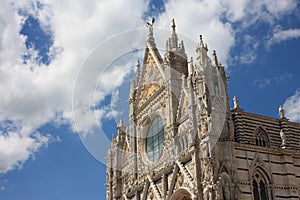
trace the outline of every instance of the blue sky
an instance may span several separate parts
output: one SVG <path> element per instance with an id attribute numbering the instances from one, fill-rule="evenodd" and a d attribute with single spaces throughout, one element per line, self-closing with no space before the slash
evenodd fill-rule
<path id="1" fill-rule="evenodd" d="M 169 32 L 172 17 L 176 20 L 178 34 L 197 44 L 200 33 L 208 45 L 210 55 L 215 48 L 221 63 L 226 66 L 227 74 L 230 78 L 228 85 L 230 97 L 236 95 L 240 102 L 240 106 L 246 111 L 277 118 L 279 105 L 283 105 L 288 119 L 300 123 L 300 61 L 299 57 L 300 37 L 300 7 L 298 1 L 288 0 L 201 1 L 193 0 L 189 2 L 176 0 L 143 2 L 139 0 L 122 1 L 63 1 L 30 1 L 18 2 L 3 1 L 0 13 L 0 91 L 2 95 L 0 101 L 0 199 L 8 200 L 71 199 L 105 199 L 105 164 L 101 153 L 105 154 L 106 148 L 102 139 L 109 140 L 112 132 L 116 132 L 115 127 L 121 113 L 126 120 L 126 105 L 128 85 L 133 74 L 136 60 L 142 58 L 146 31 L 145 22 L 153 16 L 156 18 L 154 28 L 157 45 L 163 49 L 165 43 L 158 43 L 168 38 L 156 34 Z M 187 51 L 193 52 L 195 47 L 185 40 Z M 95 136 L 95 132 L 104 134 Z M 136 45 L 132 39 L 138 40 Z"/>

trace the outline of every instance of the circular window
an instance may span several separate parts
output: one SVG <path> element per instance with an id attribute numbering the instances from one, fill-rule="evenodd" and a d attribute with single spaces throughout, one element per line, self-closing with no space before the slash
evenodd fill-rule
<path id="1" fill-rule="evenodd" d="M 157 160 L 158 159 L 163 147 L 164 137 L 164 128 L 163 121 L 161 117 L 157 117 L 153 119 L 149 128 L 146 140 L 146 149 L 147 155 L 149 160 L 153 162 Z"/>

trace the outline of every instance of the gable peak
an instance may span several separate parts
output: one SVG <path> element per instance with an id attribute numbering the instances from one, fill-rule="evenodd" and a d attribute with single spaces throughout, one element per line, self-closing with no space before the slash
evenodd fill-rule
<path id="1" fill-rule="evenodd" d="M 155 17 L 154 19 L 153 17 L 151 22 L 146 22 L 146 26 L 147 26 L 149 33 L 148 31 L 147 42 L 149 42 L 154 44 L 153 30 L 153 26 L 155 21 Z"/>

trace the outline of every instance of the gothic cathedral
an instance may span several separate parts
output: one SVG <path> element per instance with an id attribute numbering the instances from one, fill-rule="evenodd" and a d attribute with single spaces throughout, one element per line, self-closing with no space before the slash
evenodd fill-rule
<path id="1" fill-rule="evenodd" d="M 142 63 L 138 62 L 135 76 L 132 80 L 129 98 L 129 127 L 125 125 L 122 118 L 118 126 L 116 138 L 112 138 L 112 144 L 108 151 L 107 158 L 107 178 L 106 183 L 108 200 L 125 200 L 129 199 L 140 200 L 152 199 L 163 200 L 236 200 L 241 199 L 245 200 L 300 199 L 300 124 L 290 122 L 284 115 L 284 109 L 279 107 L 279 119 L 257 115 L 243 111 L 236 97 L 233 98 L 234 106 L 230 108 L 225 69 L 218 61 L 214 50 L 211 60 L 208 55 L 208 46 L 203 42 L 202 35 L 196 49 L 197 56 L 194 60 L 187 58 L 183 41 L 179 41 L 173 19 L 171 35 L 167 40 L 165 52 L 162 57 L 156 46 L 153 34 L 153 24 L 148 23 L 149 32 L 146 41 L 146 46 Z"/>

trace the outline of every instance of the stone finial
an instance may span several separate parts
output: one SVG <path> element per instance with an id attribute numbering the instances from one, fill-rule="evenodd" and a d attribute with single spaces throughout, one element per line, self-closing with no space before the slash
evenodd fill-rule
<path id="1" fill-rule="evenodd" d="M 175 23 L 175 19 L 173 17 L 172 22 L 172 29 L 174 32 L 176 27 Z"/>
<path id="2" fill-rule="evenodd" d="M 200 41 L 199 46 L 203 48 L 205 47 L 203 42 L 202 35 L 200 35 Z"/>
<path id="3" fill-rule="evenodd" d="M 126 129 L 126 125 L 124 123 L 122 115 L 121 114 L 119 123 L 117 127 L 118 131 L 123 132 L 125 133 Z M 116 136 L 119 137 L 119 134 Z"/>
<path id="4" fill-rule="evenodd" d="M 199 47 L 205 49 L 207 52 L 208 50 L 207 44 L 204 44 L 202 35 L 198 36 L 200 37 Z"/>
<path id="5" fill-rule="evenodd" d="M 239 106 L 239 102 L 236 96 L 233 97 L 234 109 L 239 109 L 240 107 Z"/>
<path id="6" fill-rule="evenodd" d="M 177 51 L 178 47 L 178 40 L 177 35 L 175 30 L 175 26 L 176 28 L 174 17 L 172 20 L 172 31 L 170 45 L 171 45 L 171 49 L 176 49 Z"/>
<path id="7" fill-rule="evenodd" d="M 185 53 L 185 49 L 183 40 L 181 40 L 181 43 L 182 53 Z"/>
<path id="8" fill-rule="evenodd" d="M 283 105 L 280 105 L 279 110 L 279 115 L 281 119 L 286 117 L 284 115 L 284 110 L 282 106 Z"/>
<path id="9" fill-rule="evenodd" d="M 218 62 L 217 55 L 215 50 L 213 50 L 213 55 L 212 53 L 214 60 L 215 67 L 216 66 L 218 66 Z"/>

